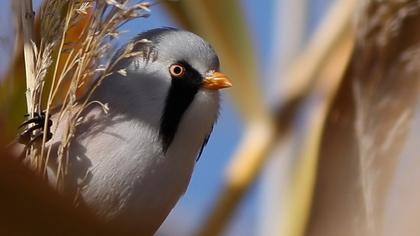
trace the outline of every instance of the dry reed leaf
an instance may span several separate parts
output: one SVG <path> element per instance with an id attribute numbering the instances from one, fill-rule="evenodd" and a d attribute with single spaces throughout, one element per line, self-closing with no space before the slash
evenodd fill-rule
<path id="1" fill-rule="evenodd" d="M 316 76 L 318 78 L 313 91 L 309 95 L 306 102 L 312 103 L 303 123 L 298 125 L 303 126 L 306 128 L 297 146 L 297 155 L 295 159 L 294 167 L 284 206 L 287 217 L 279 229 L 282 235 L 298 236 L 305 235 L 305 231 L 308 219 L 311 213 L 311 208 L 318 163 L 318 151 L 320 147 L 322 134 L 329 108 L 337 91 L 351 54 L 354 41 L 354 36 L 350 29 L 350 21 L 348 21 L 345 32 L 334 46 L 332 51 L 325 59 L 322 67 Z"/>
<path id="2" fill-rule="evenodd" d="M 417 107 L 420 78 L 419 62 L 420 36 L 418 29 L 420 22 L 420 1 L 364 1 L 358 13 L 356 29 L 356 44 L 351 61 L 328 116 L 319 153 L 319 165 L 313 209 L 307 235 L 364 235 L 369 236 L 384 235 L 383 224 L 387 197 L 399 158 L 411 126 L 413 111 Z M 394 222 L 405 220 L 395 216 Z"/>

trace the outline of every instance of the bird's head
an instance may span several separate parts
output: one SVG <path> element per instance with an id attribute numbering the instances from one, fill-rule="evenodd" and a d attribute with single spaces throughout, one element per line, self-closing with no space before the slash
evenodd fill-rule
<path id="1" fill-rule="evenodd" d="M 219 95 L 218 90 L 232 86 L 227 77 L 219 71 L 219 59 L 213 48 L 202 38 L 190 32 L 171 28 L 160 28 L 147 31 L 141 34 L 133 40 L 135 46 L 133 51 L 138 52 L 138 56 L 123 61 L 119 66 L 126 69 L 127 75 L 116 82 L 109 82 L 111 87 L 114 91 L 119 87 L 123 87 L 119 93 L 124 99 L 124 104 L 119 106 L 128 106 L 129 109 L 134 110 L 145 117 L 147 123 L 153 123 L 158 122 L 160 133 L 165 147 L 169 146 L 177 130 L 181 120 L 187 113 L 191 113 L 192 122 L 205 121 L 211 125 L 217 117 L 219 106 Z M 127 100 L 132 101 L 127 104 Z"/>
<path id="2" fill-rule="evenodd" d="M 135 40 L 147 39 L 148 43 L 143 43 L 137 44 L 139 50 L 143 51 L 143 62 L 148 62 L 152 60 L 157 63 L 160 71 L 166 72 L 166 78 L 172 83 L 181 83 L 189 86 L 195 89 L 201 89 L 216 90 L 232 86 L 227 77 L 219 71 L 220 68 L 219 59 L 213 48 L 204 40 L 200 37 L 190 32 L 171 28 L 158 28 L 142 33 Z"/>

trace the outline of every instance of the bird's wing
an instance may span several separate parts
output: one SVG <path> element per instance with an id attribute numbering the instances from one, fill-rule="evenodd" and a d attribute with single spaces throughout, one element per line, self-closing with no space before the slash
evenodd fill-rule
<path id="1" fill-rule="evenodd" d="M 196 162 L 198 162 L 200 158 L 205 146 L 206 146 L 208 142 L 214 126 L 212 126 L 209 133 L 205 138 L 201 147 L 198 155 L 196 159 Z"/>

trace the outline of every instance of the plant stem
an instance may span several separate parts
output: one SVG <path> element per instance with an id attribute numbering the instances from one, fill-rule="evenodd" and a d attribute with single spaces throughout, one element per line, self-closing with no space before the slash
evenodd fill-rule
<path id="1" fill-rule="evenodd" d="M 28 112 L 33 118 L 33 114 L 36 110 L 38 99 L 34 98 L 35 92 L 35 87 L 36 83 L 35 78 L 35 66 L 34 59 L 35 57 L 33 47 L 33 34 L 34 16 L 35 14 L 33 10 L 32 1 L 30 0 L 19 0 L 20 14 L 20 24 L 22 28 L 23 36 L 23 45 L 25 65 L 27 92 L 26 91 L 27 107 Z"/>
<path id="2" fill-rule="evenodd" d="M 40 88 L 38 88 L 35 73 L 35 57 L 36 57 L 34 49 L 33 31 L 34 25 L 34 15 L 33 6 L 31 0 L 22 0 L 18 2 L 20 17 L 20 25 L 23 35 L 23 44 L 24 58 L 26 78 L 26 84 L 27 88 L 26 95 L 27 105 L 27 109 L 30 118 L 33 118 L 35 113 L 40 111 L 40 93 L 36 90 Z M 40 147 L 37 143 L 28 148 L 26 155 L 29 159 L 32 166 L 37 172 L 42 166 L 42 159 L 39 155 Z"/>

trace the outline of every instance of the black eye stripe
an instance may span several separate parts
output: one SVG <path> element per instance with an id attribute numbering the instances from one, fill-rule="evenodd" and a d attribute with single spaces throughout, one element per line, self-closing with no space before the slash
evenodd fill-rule
<path id="1" fill-rule="evenodd" d="M 202 80 L 203 79 L 200 73 L 187 63 L 183 62 L 180 62 L 175 64 L 182 65 L 185 69 L 184 75 L 181 77 L 174 77 L 172 74 L 171 86 L 168 93 L 166 100 L 164 109 L 163 114 L 161 118 L 160 131 L 160 136 L 162 141 L 163 149 L 166 152 L 174 138 L 183 115 L 188 108 L 192 102 L 196 94 L 200 88 Z"/>

